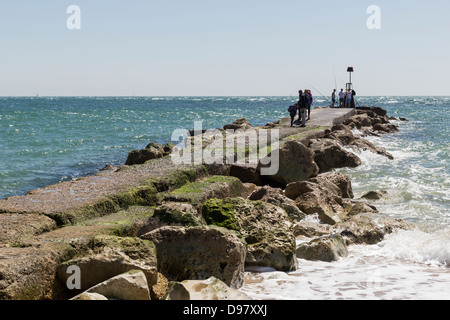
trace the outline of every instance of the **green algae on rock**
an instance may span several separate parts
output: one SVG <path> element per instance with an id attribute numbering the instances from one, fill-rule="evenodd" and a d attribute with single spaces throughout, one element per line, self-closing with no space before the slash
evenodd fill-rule
<path id="1" fill-rule="evenodd" d="M 187 202 L 200 209 L 205 201 L 212 198 L 235 197 L 241 196 L 244 191 L 243 183 L 238 178 L 226 176 L 213 176 L 205 179 L 185 184 L 185 185 L 180 188 L 174 190 L 167 195 L 164 199 L 164 201 Z"/>
<path id="2" fill-rule="evenodd" d="M 281 271 L 290 271 L 295 270 L 297 266 L 297 262 L 295 254 L 295 237 L 293 233 L 292 221 L 283 209 L 271 204 L 260 201 L 252 201 L 241 198 L 227 198 L 223 199 L 210 199 L 203 206 L 203 216 L 207 222 L 214 225 L 227 227 L 232 230 L 236 230 L 247 243 L 247 251 L 246 266 L 265 266 L 272 267 Z"/>

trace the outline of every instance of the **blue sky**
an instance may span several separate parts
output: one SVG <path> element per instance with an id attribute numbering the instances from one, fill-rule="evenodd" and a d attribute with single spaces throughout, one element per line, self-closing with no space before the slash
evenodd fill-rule
<path id="1" fill-rule="evenodd" d="M 413 0 L 344 0 L 340 1 L 260 0 L 126 0 L 2 0 L 0 4 L 0 96 L 32 96 L 37 94 L 55 96 L 166 96 L 270 95 L 285 96 L 295 95 L 299 88 L 309 88 L 328 95 L 334 87 L 342 88 L 348 79 L 347 66 L 354 66 L 353 82 L 358 95 L 450 95 L 449 77 L 450 73 L 450 1 L 442 0 L 419 1 Z M 69 5 L 78 5 L 81 9 L 81 30 L 69 30 L 66 26 L 67 15 L 66 10 Z M 371 4 L 381 7 L 381 30 L 369 30 L 365 24 L 370 15 L 366 11 Z"/>

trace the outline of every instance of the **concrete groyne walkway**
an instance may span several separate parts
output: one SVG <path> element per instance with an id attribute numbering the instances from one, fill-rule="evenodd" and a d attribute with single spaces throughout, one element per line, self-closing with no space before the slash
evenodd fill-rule
<path id="1" fill-rule="evenodd" d="M 352 108 L 315 108 L 311 110 L 311 120 L 307 121 L 307 127 L 330 127 L 336 124 L 342 124 L 346 120 L 352 116 L 356 114 L 356 110 Z M 286 117 L 281 120 L 282 126 L 286 127 L 290 127 L 290 117 Z M 296 117 L 296 122 L 298 119 Z"/>

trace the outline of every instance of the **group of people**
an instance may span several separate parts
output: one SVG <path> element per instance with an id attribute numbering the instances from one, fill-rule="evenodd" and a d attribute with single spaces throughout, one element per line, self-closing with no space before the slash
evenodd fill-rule
<path id="1" fill-rule="evenodd" d="M 354 97 L 356 96 L 356 92 L 352 89 L 349 89 L 344 92 L 344 89 L 340 89 L 342 90 L 339 93 L 339 108 L 355 108 L 355 101 Z M 332 106 L 330 107 L 335 107 L 336 101 L 336 90 L 335 88 L 332 94 Z"/>
<path id="2" fill-rule="evenodd" d="M 306 127 L 306 121 L 310 120 L 310 116 L 311 106 L 313 103 L 313 97 L 310 89 L 299 90 L 299 101 L 293 105 L 288 108 L 288 112 L 290 113 L 291 119 L 291 127 L 293 127 L 294 121 L 298 110 L 299 118 L 301 121 L 301 127 Z"/>
<path id="3" fill-rule="evenodd" d="M 313 97 L 310 89 L 299 90 L 299 98 L 298 102 L 288 107 L 288 111 L 291 117 L 291 127 L 295 126 L 294 125 L 294 121 L 298 111 L 299 118 L 298 118 L 301 123 L 300 127 L 306 127 L 306 121 L 310 120 L 311 106 L 313 103 Z M 356 93 L 353 89 L 349 89 L 344 92 L 343 88 L 339 93 L 339 108 L 355 108 L 355 99 Z M 336 102 L 336 89 L 334 89 L 332 93 L 332 102 L 331 107 L 335 108 Z"/>

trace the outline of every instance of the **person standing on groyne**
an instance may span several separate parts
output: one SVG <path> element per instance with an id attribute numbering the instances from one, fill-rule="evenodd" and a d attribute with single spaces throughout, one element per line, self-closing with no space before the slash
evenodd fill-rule
<path id="1" fill-rule="evenodd" d="M 339 93 L 339 107 L 342 108 L 344 107 L 345 101 L 345 94 L 343 90 L 345 89 L 341 89 L 341 91 Z"/>
<path id="2" fill-rule="evenodd" d="M 290 113 L 291 121 L 291 127 L 293 127 L 295 117 L 297 113 L 298 105 L 296 102 L 294 105 L 289 106 L 288 111 Z"/>
<path id="3" fill-rule="evenodd" d="M 311 106 L 313 102 L 313 99 L 311 91 L 308 89 L 306 89 L 304 94 L 305 96 L 305 105 L 307 109 L 308 113 L 307 121 L 310 120 Z"/>
<path id="4" fill-rule="evenodd" d="M 348 90 L 346 94 L 345 103 L 345 108 L 350 108 L 351 106 L 352 95 L 352 91 L 350 90 Z"/>
<path id="5" fill-rule="evenodd" d="M 355 102 L 355 98 L 356 94 L 355 90 L 352 89 L 351 92 L 352 96 L 351 94 L 351 108 L 356 108 Z"/>
<path id="6" fill-rule="evenodd" d="M 308 97 L 310 97 L 306 91 L 306 89 L 304 94 L 301 89 L 299 92 L 299 100 L 298 104 L 299 114 L 299 119 L 301 119 L 301 127 L 305 127 L 306 125 L 306 117 L 308 109 L 307 102 L 308 101 L 309 101 Z"/>
<path id="7" fill-rule="evenodd" d="M 331 96 L 332 102 L 332 103 L 331 107 L 333 108 L 335 107 L 336 99 L 336 89 L 334 89 Z"/>

